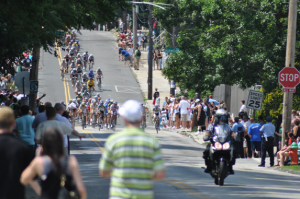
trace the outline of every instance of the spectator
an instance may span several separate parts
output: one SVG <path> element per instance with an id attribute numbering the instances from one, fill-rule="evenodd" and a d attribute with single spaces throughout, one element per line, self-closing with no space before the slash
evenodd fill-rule
<path id="1" fill-rule="evenodd" d="M 274 156 L 273 147 L 274 137 L 275 127 L 272 123 L 272 117 L 270 116 L 269 115 L 266 119 L 268 123 L 262 126 L 260 130 L 261 134 L 263 134 L 263 136 L 262 143 L 263 141 L 262 147 L 263 145 L 262 151 L 263 151 L 260 167 L 264 167 L 265 166 L 265 162 L 266 152 L 268 152 L 270 159 L 270 165 L 271 167 L 274 166 Z"/>
<path id="2" fill-rule="evenodd" d="M 129 61 L 132 66 L 132 63 L 130 59 L 130 55 L 126 50 L 122 50 L 121 53 L 124 59 L 123 58 L 124 62 L 124 68 L 126 64 L 126 62 L 128 62 Z"/>
<path id="3" fill-rule="evenodd" d="M 194 110 L 197 116 L 197 127 L 198 125 L 197 129 L 198 129 L 197 133 L 194 134 L 202 134 L 202 129 L 205 125 L 205 118 L 206 118 L 203 105 L 201 104 L 201 100 L 199 99 L 198 98 L 195 102 L 196 104 L 193 110 Z"/>
<path id="4" fill-rule="evenodd" d="M 251 124 L 248 118 L 248 115 L 244 113 L 242 118 L 244 119 L 240 122 L 244 125 L 245 131 L 245 138 L 247 143 L 246 154 L 248 159 L 250 159 L 252 157 L 251 148 L 250 136 L 248 134 L 248 129 Z"/>
<path id="5" fill-rule="evenodd" d="M 109 195 L 110 198 L 154 198 L 153 187 L 153 180 L 162 180 L 165 176 L 165 168 L 158 142 L 155 138 L 141 131 L 139 128 L 142 115 L 142 111 L 140 103 L 134 100 L 128 100 L 121 106 L 119 113 L 123 117 L 126 127 L 123 131 L 109 137 L 105 145 L 105 148 L 99 166 L 101 177 L 111 177 L 111 185 Z M 135 146 L 136 150 L 132 150 L 132 146 Z M 122 151 L 122 153 L 117 153 L 118 151 Z M 131 172 L 138 170 L 140 172 Z"/>
<path id="6" fill-rule="evenodd" d="M 66 124 L 62 122 L 56 121 L 56 112 L 54 108 L 53 107 L 49 107 L 46 109 L 46 113 L 47 121 L 43 122 L 44 123 L 39 124 L 37 128 L 35 137 L 36 143 L 41 143 L 41 141 L 45 132 L 46 129 L 51 127 L 56 129 L 60 132 L 62 136 L 65 134 L 70 135 L 72 134 L 80 138 L 84 137 L 86 136 L 81 135 L 75 130 L 74 130 Z M 65 154 L 68 150 L 65 146 Z"/>
<path id="7" fill-rule="evenodd" d="M 280 162 L 280 166 L 284 166 L 284 162 L 286 161 L 289 156 L 288 150 L 289 151 L 291 150 L 290 147 L 293 142 L 296 142 L 297 144 L 297 141 L 293 133 L 291 132 L 289 132 L 288 135 L 289 139 L 288 144 L 288 146 L 285 146 L 285 148 L 277 153 L 277 160 L 278 164 L 274 166 L 279 166 L 279 162 Z"/>
<path id="8" fill-rule="evenodd" d="M 186 129 L 187 127 L 187 119 L 188 111 L 190 107 L 190 105 L 187 101 L 187 98 L 186 97 L 182 97 L 184 98 L 180 101 L 179 106 L 180 110 L 181 118 L 183 129 Z"/>
<path id="9" fill-rule="evenodd" d="M 143 35 L 142 34 L 140 30 L 138 35 L 137 33 L 137 44 L 139 48 L 141 45 Z"/>
<path id="10" fill-rule="evenodd" d="M 168 102 L 168 97 L 165 97 L 165 102 L 163 102 L 163 106 L 165 106 Z"/>
<path id="11" fill-rule="evenodd" d="M 242 100 L 241 102 L 241 106 L 239 112 L 246 112 L 247 110 L 246 109 L 245 100 Z"/>
<path id="12" fill-rule="evenodd" d="M 143 51 L 146 51 L 147 38 L 146 33 L 144 33 L 142 38 L 143 46 Z"/>
<path id="13" fill-rule="evenodd" d="M 160 100 L 159 93 L 156 94 L 155 105 L 158 105 L 160 108 Z"/>
<path id="14" fill-rule="evenodd" d="M 14 97 L 13 99 L 13 103 L 10 105 L 10 109 L 11 107 L 14 111 L 16 107 L 19 106 L 17 98 Z"/>
<path id="15" fill-rule="evenodd" d="M 139 49 L 137 48 L 139 47 L 136 47 L 134 56 L 135 56 L 136 65 L 135 68 L 137 70 L 139 70 L 139 65 L 141 53 Z"/>
<path id="16" fill-rule="evenodd" d="M 162 55 L 158 48 L 159 47 L 156 47 L 155 52 L 155 61 L 157 66 L 157 70 L 162 70 Z"/>
<path id="17" fill-rule="evenodd" d="M 63 140 L 61 134 L 58 129 L 49 127 L 45 130 L 42 142 L 42 149 L 41 156 L 37 156 L 31 163 L 23 172 L 21 176 L 20 180 L 23 185 L 26 185 L 33 181 L 36 175 L 37 176 L 41 177 L 41 187 L 38 184 L 35 188 L 37 194 L 43 198 L 58 198 L 58 195 L 61 188 L 61 180 L 63 173 L 66 177 L 65 186 L 69 189 L 73 190 L 77 189 L 80 194 L 80 198 L 87 199 L 86 190 L 82 180 L 77 159 L 73 156 L 65 156 L 63 148 Z M 47 176 L 45 179 L 41 176 Z M 72 184 L 74 179 L 75 185 Z"/>
<path id="18" fill-rule="evenodd" d="M 0 157 L 1 161 L 0 168 L 0 199 L 25 199 L 25 190 L 24 186 L 20 182 L 20 177 L 23 170 L 28 166 L 30 162 L 33 158 L 32 148 L 29 147 L 29 145 L 15 137 L 12 132 L 15 125 L 15 120 L 14 113 L 12 109 L 8 107 L 2 107 L 0 113 Z M 34 181 L 31 185 L 38 183 Z"/>
<path id="19" fill-rule="evenodd" d="M 205 128 L 207 129 L 209 124 L 210 110 L 209 106 L 207 105 L 209 105 L 207 99 L 203 99 L 203 104 L 206 117 L 205 122 Z"/>
<path id="20" fill-rule="evenodd" d="M 28 72 L 30 70 L 30 66 L 32 62 L 31 61 L 28 57 L 26 58 L 25 58 L 23 62 L 25 66 L 25 68 Z"/>
<path id="21" fill-rule="evenodd" d="M 33 122 L 32 126 L 35 130 L 38 126 L 38 125 L 46 121 L 47 119 L 46 115 L 46 111 L 42 111 L 44 112 L 41 112 L 38 114 Z M 50 107 L 52 107 L 52 104 L 50 102 L 46 102 L 44 107 L 45 109 L 45 110 Z"/>
<path id="22" fill-rule="evenodd" d="M 29 113 L 29 106 L 25 105 L 24 104 L 21 108 L 21 111 L 22 115 L 20 118 L 16 119 L 16 124 L 15 128 L 14 128 L 17 135 L 19 135 L 19 138 L 27 143 L 31 147 L 33 155 L 35 150 L 35 145 L 34 138 L 35 134 L 33 129 L 32 126 L 34 119 Z"/>
<path id="23" fill-rule="evenodd" d="M 245 129 L 243 125 L 239 122 L 239 117 L 235 117 L 234 119 L 234 123 L 232 127 L 232 131 L 235 132 L 237 137 L 233 144 L 235 149 L 238 154 L 238 155 L 240 158 L 244 158 L 243 144 L 244 136 Z"/>
<path id="24" fill-rule="evenodd" d="M 60 122 L 64 122 L 62 123 L 66 124 L 71 128 L 72 128 L 72 124 L 70 122 L 67 118 L 62 116 L 63 112 L 64 114 L 65 108 L 62 104 L 58 103 L 56 103 L 54 107 L 54 108 L 56 112 L 56 116 L 55 120 Z M 66 154 L 69 154 L 69 145 L 68 146 L 69 140 L 69 136 L 66 134 L 64 134 L 63 137 L 64 145 L 65 149 L 68 149 L 68 150 Z"/>
<path id="25" fill-rule="evenodd" d="M 300 130 L 299 126 L 300 122 L 299 119 L 295 119 L 294 122 L 294 124 L 293 131 L 292 131 L 295 138 L 298 139 L 296 138 L 300 136 Z"/>
<path id="26" fill-rule="evenodd" d="M 278 139 L 278 144 L 277 142 L 278 149 L 277 147 L 277 152 L 281 150 L 282 140 L 282 122 L 280 126 L 278 131 L 279 132 L 275 131 L 275 135 L 277 135 Z"/>
<path id="27" fill-rule="evenodd" d="M 248 135 L 250 136 L 251 148 L 252 152 L 252 156 L 254 159 L 255 151 L 255 149 L 258 153 L 259 158 L 261 154 L 261 143 L 260 128 L 261 128 L 260 124 L 256 123 L 254 118 L 251 118 L 250 120 L 251 124 L 248 128 Z"/>
<path id="28" fill-rule="evenodd" d="M 159 89 L 155 88 L 155 92 L 153 94 L 153 105 L 155 105 L 155 103 L 156 99 L 159 94 L 158 90 Z"/>

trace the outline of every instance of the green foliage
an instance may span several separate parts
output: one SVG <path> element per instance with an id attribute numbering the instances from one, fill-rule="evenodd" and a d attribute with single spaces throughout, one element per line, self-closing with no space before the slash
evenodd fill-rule
<path id="1" fill-rule="evenodd" d="M 261 115 L 265 118 L 268 116 L 272 116 L 274 120 L 275 121 L 278 116 L 282 114 L 283 106 L 283 94 L 282 87 L 281 85 L 277 83 L 277 87 L 272 90 L 272 92 L 265 94 L 264 100 L 263 102 L 262 109 L 259 111 L 258 111 L 257 115 Z M 300 110 L 300 96 L 298 95 L 294 95 L 293 98 L 293 109 L 298 110 Z M 262 88 L 261 91 L 263 91 Z"/>
<path id="2" fill-rule="evenodd" d="M 123 0 L 50 0 L 46 1 L 34 0 L 11 0 L 7 1 L 1 1 L 0 11 L 1 15 L 0 22 L 0 46 L 1 44 L 0 54 L 2 65 L 6 59 L 17 57 L 25 50 L 32 48 L 33 46 L 38 47 L 50 45 L 53 46 L 56 39 L 58 36 L 54 33 L 59 30 L 67 31 L 71 27 L 77 28 L 82 26 L 86 28 L 91 28 L 94 21 L 98 23 L 101 23 L 113 21 L 116 9 L 122 8 L 126 9 L 129 5 Z"/>
<path id="3" fill-rule="evenodd" d="M 278 86 L 278 72 L 284 67 L 285 59 L 287 28 L 288 4 L 284 4 L 282 0 L 263 0 L 259 1 L 253 0 L 243 0 L 239 1 L 225 0 L 176 0 L 175 3 L 178 7 L 168 7 L 166 11 L 155 9 L 153 14 L 160 19 L 160 23 L 166 28 L 170 28 L 177 25 L 179 32 L 179 36 L 176 40 L 181 51 L 177 53 L 172 53 L 167 61 L 168 67 L 163 70 L 163 74 L 174 81 L 183 83 L 185 88 L 189 90 L 194 89 L 196 92 L 211 91 L 219 84 L 238 85 L 242 88 L 246 88 L 258 84 L 262 84 L 264 88 L 264 92 L 268 93 Z M 299 27 L 300 23 L 300 17 L 298 14 L 297 26 Z M 298 53 L 300 47 L 298 42 L 296 46 Z M 300 37 L 300 31 L 297 29 L 297 36 Z M 296 62 L 300 60 L 298 55 Z"/>

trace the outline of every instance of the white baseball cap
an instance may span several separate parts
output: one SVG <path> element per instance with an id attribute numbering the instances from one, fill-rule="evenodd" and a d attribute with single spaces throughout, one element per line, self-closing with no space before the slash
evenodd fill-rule
<path id="1" fill-rule="evenodd" d="M 127 100 L 120 108 L 119 113 L 123 118 L 130 122 L 139 122 L 142 118 L 142 108 L 140 102 L 139 102 L 135 100 Z"/>
<path id="2" fill-rule="evenodd" d="M 196 99 L 195 103 L 199 102 L 200 100 L 201 99 Z"/>

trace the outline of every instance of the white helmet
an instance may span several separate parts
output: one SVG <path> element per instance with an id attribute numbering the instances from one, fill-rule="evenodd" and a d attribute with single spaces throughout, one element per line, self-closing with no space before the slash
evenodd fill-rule
<path id="1" fill-rule="evenodd" d="M 75 102 L 78 100 L 74 99 L 71 101 Z"/>
<path id="2" fill-rule="evenodd" d="M 90 54 L 91 57 L 93 57 L 93 54 Z"/>
<path id="3" fill-rule="evenodd" d="M 94 99 L 92 99 L 92 103 L 95 103 L 97 101 Z"/>

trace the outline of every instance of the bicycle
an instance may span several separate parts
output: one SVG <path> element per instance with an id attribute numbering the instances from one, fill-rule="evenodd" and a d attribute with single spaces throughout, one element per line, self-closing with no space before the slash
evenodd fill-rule
<path id="1" fill-rule="evenodd" d="M 76 114 L 74 113 L 76 113 L 76 109 L 71 109 L 70 121 L 72 125 L 72 128 L 75 129 L 75 118 Z"/>
<path id="2" fill-rule="evenodd" d="M 86 129 L 86 114 L 85 113 L 81 114 L 83 115 L 81 120 L 82 124 L 81 122 L 82 126 L 83 131 L 85 127 Z"/>
<path id="3" fill-rule="evenodd" d="M 114 116 L 118 115 L 115 113 L 114 112 L 112 122 L 112 126 L 111 128 L 114 132 L 115 130 L 116 122 L 116 118 Z"/>
<path id="4" fill-rule="evenodd" d="M 101 89 L 101 78 L 99 77 L 97 77 L 97 84 L 100 91 Z"/>
<path id="5" fill-rule="evenodd" d="M 100 129 L 104 128 L 103 127 L 102 121 L 104 117 L 104 113 L 102 112 L 101 111 L 98 119 L 99 119 L 98 125 L 99 129 L 100 132 Z"/>
<path id="6" fill-rule="evenodd" d="M 146 121 L 145 123 L 144 118 L 142 118 L 142 122 L 141 123 L 140 128 L 143 129 L 143 132 L 146 127 Z M 143 117 L 145 117 L 144 115 Z"/>
<path id="7" fill-rule="evenodd" d="M 97 124 L 98 124 L 96 120 L 96 114 L 94 113 L 92 113 L 92 126 L 94 129 Z"/>

